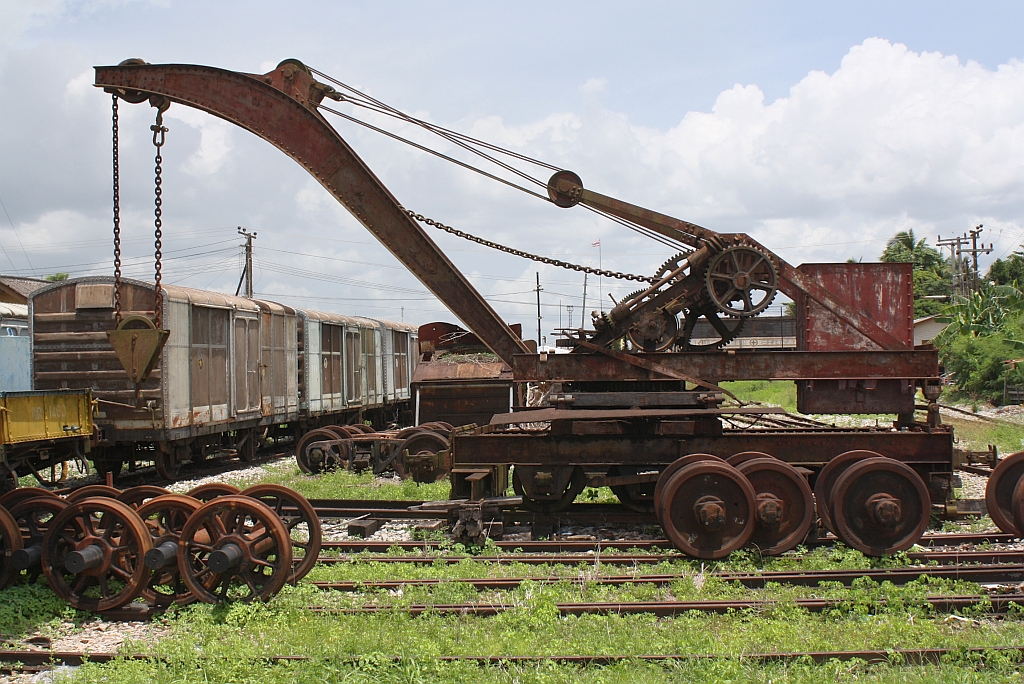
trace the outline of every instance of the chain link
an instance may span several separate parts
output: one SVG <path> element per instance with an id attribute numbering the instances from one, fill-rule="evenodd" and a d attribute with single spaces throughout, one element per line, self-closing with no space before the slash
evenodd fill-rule
<path id="1" fill-rule="evenodd" d="M 119 169 L 118 98 L 115 93 L 112 97 L 112 167 L 113 189 L 113 225 L 114 247 L 114 291 L 115 325 L 119 325 L 121 321 L 121 263 L 120 230 L 119 183 Z"/>
<path id="2" fill-rule="evenodd" d="M 151 126 L 153 133 L 153 143 L 156 149 L 155 160 L 155 201 L 154 215 L 155 235 L 155 276 L 154 280 L 156 325 L 157 329 L 162 329 L 162 308 L 163 298 L 161 288 L 162 230 L 162 162 L 161 149 L 165 140 L 165 134 L 168 130 L 163 124 L 162 114 L 163 110 L 158 107 L 155 125 Z"/>
<path id="3" fill-rule="evenodd" d="M 426 217 L 411 210 L 402 208 L 408 215 L 415 220 L 434 227 L 453 235 L 490 248 L 530 260 L 574 271 L 617 279 L 651 283 L 657 282 L 657 278 L 598 269 L 562 261 L 526 252 L 505 246 L 464 232 Z"/>

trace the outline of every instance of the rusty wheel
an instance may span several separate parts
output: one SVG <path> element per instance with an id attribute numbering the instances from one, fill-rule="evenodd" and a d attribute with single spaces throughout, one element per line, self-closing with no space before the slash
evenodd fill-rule
<path id="1" fill-rule="evenodd" d="M 232 495 L 236 495 L 240 493 L 239 487 L 226 483 L 212 482 L 206 484 L 200 485 L 194 488 L 187 493 L 188 496 L 201 502 L 206 503 L 220 496 Z"/>
<path id="2" fill-rule="evenodd" d="M 363 434 L 376 434 L 377 431 L 371 426 L 367 425 L 363 423 L 358 423 L 344 427 L 353 428 L 359 430 Z"/>
<path id="3" fill-rule="evenodd" d="M 318 474 L 335 468 L 340 464 L 340 460 L 330 452 L 326 452 L 321 449 L 310 449 L 309 446 L 317 442 L 345 439 L 345 435 L 340 435 L 331 428 L 318 428 L 307 432 L 300 438 L 296 446 L 296 460 L 301 472 L 308 474 Z"/>
<path id="4" fill-rule="evenodd" d="M 545 514 L 549 514 L 561 511 L 569 507 L 584 488 L 586 483 L 586 475 L 582 468 L 569 466 L 560 468 L 524 466 L 513 466 L 513 488 L 517 495 L 523 497 L 523 506 L 529 510 Z M 556 483 L 551 492 L 542 499 L 529 496 L 522 479 L 529 478 L 535 478 L 538 473 L 550 473 L 553 480 L 560 479 L 566 483 L 560 487 Z"/>
<path id="5" fill-rule="evenodd" d="M 870 556 L 882 556 L 906 550 L 919 540 L 930 520 L 931 499 L 924 481 L 912 468 L 894 459 L 880 457 L 865 459 L 853 465 L 837 480 L 832 493 L 831 513 L 837 535 L 844 543 Z"/>
<path id="6" fill-rule="evenodd" d="M 0 588 L 8 585 L 18 575 L 18 571 L 12 563 L 12 554 L 23 547 L 23 536 L 15 519 L 6 508 L 0 507 L 0 551 L 2 555 L 0 559 Z"/>
<path id="7" fill-rule="evenodd" d="M 86 498 L 99 497 L 104 497 L 116 499 L 121 493 L 121 490 L 105 485 L 94 484 L 96 485 L 88 485 L 74 490 L 66 495 L 64 498 L 68 503 L 75 503 Z"/>
<path id="8" fill-rule="evenodd" d="M 669 478 L 682 468 L 693 463 L 701 462 L 706 460 L 720 462 L 725 462 L 720 458 L 710 454 L 697 453 L 684 456 L 675 461 L 662 471 L 657 482 L 653 496 L 655 512 L 660 522 L 661 518 L 661 508 L 660 504 L 662 492 Z M 662 521 L 662 526 L 665 526 Z"/>
<path id="9" fill-rule="evenodd" d="M 756 494 L 756 508 L 754 518 L 754 531 L 748 543 L 759 549 L 763 555 L 778 555 L 795 547 L 805 539 L 814 521 L 814 500 L 813 493 L 805 478 L 792 466 L 778 459 L 770 457 L 745 460 L 737 469 L 747 477 Z"/>
<path id="10" fill-rule="evenodd" d="M 1017 485 L 1014 491 L 1012 499 L 1012 506 L 1015 525 L 1018 530 L 1024 529 L 1024 478 Z"/>
<path id="11" fill-rule="evenodd" d="M 1013 508 L 1013 494 L 1018 484 L 1024 477 L 1024 450 L 1010 455 L 1002 459 L 990 475 L 986 489 L 986 502 L 989 515 L 997 526 L 1003 531 L 1010 534 L 1020 535 L 1020 531 L 1015 522 Z"/>
<path id="12" fill-rule="evenodd" d="M 241 495 L 256 499 L 271 508 L 285 524 L 292 542 L 292 572 L 288 579 L 293 585 L 306 576 L 316 563 L 322 544 L 322 529 L 318 515 L 307 499 L 296 491 L 284 486 L 272 484 L 259 484 L 244 490 Z M 295 554 L 301 549 L 301 557 Z"/>
<path id="13" fill-rule="evenodd" d="M 49 490 L 36 487 L 19 487 L 0 496 L 0 506 L 10 511 L 14 509 L 20 502 L 30 499 L 44 497 L 59 499 L 60 497 Z"/>
<path id="14" fill-rule="evenodd" d="M 756 509 L 756 496 L 753 488 L 744 475 L 727 463 L 705 460 L 684 466 L 669 477 L 661 493 L 661 516 L 666 534 L 676 547 L 688 555 L 708 559 L 722 558 L 746 544 L 754 530 L 754 513 Z"/>
<path id="15" fill-rule="evenodd" d="M 446 451 L 450 445 L 448 439 L 438 433 L 428 430 L 423 430 L 407 438 L 395 446 L 396 455 L 390 464 L 402 479 L 411 479 L 418 483 L 428 483 L 438 481 L 447 475 L 448 470 L 441 452 Z M 405 450 L 410 455 L 406 459 Z"/>
<path id="16" fill-rule="evenodd" d="M 181 463 L 174 451 L 168 452 L 161 450 L 157 450 L 154 456 L 154 462 L 155 468 L 158 474 L 162 479 L 170 481 L 176 481 Z"/>
<path id="17" fill-rule="evenodd" d="M 852 464 L 867 458 L 878 458 L 883 457 L 876 452 L 863 450 L 855 450 L 845 452 L 831 459 L 820 471 L 814 484 L 814 493 L 817 515 L 828 530 L 835 534 L 836 532 L 831 516 L 831 497 L 836 481 Z"/>
<path id="18" fill-rule="evenodd" d="M 41 563 L 42 547 L 46 532 L 53 518 L 70 504 L 60 498 L 43 496 L 21 501 L 10 510 L 22 534 L 22 548 L 13 552 L 11 556 L 11 563 L 17 572 L 25 572 L 30 582 L 34 582 L 42 572 Z"/>
<path id="19" fill-rule="evenodd" d="M 657 482 L 648 482 L 635 484 L 613 485 L 609 487 L 625 508 L 642 513 L 654 513 L 654 494 Z M 641 473 L 658 472 L 658 467 L 650 466 L 612 466 L 606 474 L 610 477 L 629 475 L 637 475 Z"/>
<path id="20" fill-rule="evenodd" d="M 734 467 L 738 468 L 744 463 L 751 460 L 757 459 L 774 458 L 769 454 L 763 452 L 753 451 L 747 451 L 743 452 L 740 452 L 729 457 L 726 461 L 728 463 Z"/>
<path id="21" fill-rule="evenodd" d="M 222 496 L 204 505 L 191 516 L 180 533 L 178 559 L 179 572 L 186 585 L 199 600 L 209 603 L 219 603 L 231 600 L 251 601 L 270 599 L 284 586 L 292 572 L 292 546 L 286 526 L 268 506 L 254 499 L 238 495 Z"/>
<path id="22" fill-rule="evenodd" d="M 106 497 L 91 497 L 71 504 L 52 519 L 44 539 L 41 561 L 48 583 L 55 593 L 77 609 L 98 612 L 115 609 L 132 601 L 145 588 L 149 573 L 142 559 L 152 546 L 150 534 L 136 512 L 122 502 Z"/>
<path id="23" fill-rule="evenodd" d="M 181 531 L 188 519 L 202 504 L 193 497 L 169 493 L 149 500 L 138 509 L 138 514 L 145 524 L 152 538 L 152 547 L 145 555 L 144 560 L 146 565 L 152 572 L 146 587 L 139 595 L 151 605 L 165 607 L 171 605 L 184 605 L 196 601 L 195 597 L 181 579 L 178 569 L 177 558 L 178 541 Z"/>
<path id="24" fill-rule="evenodd" d="M 159 487 L 151 485 L 141 485 L 124 490 L 115 498 L 120 501 L 127 504 L 134 509 L 138 509 L 142 504 L 149 500 L 172 493 L 169 490 Z"/>

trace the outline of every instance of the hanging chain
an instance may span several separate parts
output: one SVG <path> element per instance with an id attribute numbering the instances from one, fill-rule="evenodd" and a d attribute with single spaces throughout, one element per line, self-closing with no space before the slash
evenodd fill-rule
<path id="1" fill-rule="evenodd" d="M 153 132 L 153 143 L 156 149 L 155 160 L 155 206 L 154 210 L 155 240 L 155 276 L 154 280 L 156 325 L 157 329 L 162 329 L 162 307 L 163 299 L 161 287 L 162 231 L 162 162 L 161 149 L 165 141 L 165 135 L 168 130 L 163 124 L 163 112 L 166 106 L 157 107 L 156 123 L 150 128 Z"/>
<path id="2" fill-rule="evenodd" d="M 121 320 L 121 259 L 120 236 L 119 177 L 119 146 L 118 123 L 118 98 L 115 93 L 112 97 L 112 166 L 113 188 L 113 225 L 114 247 L 114 292 L 115 326 L 120 324 Z"/>
<path id="3" fill-rule="evenodd" d="M 652 283 L 657 282 L 658 278 L 604 270 L 570 263 L 542 256 L 529 253 L 502 245 L 464 232 L 448 226 L 410 210 L 402 208 L 408 215 L 415 220 L 434 227 L 453 235 L 490 248 L 530 260 L 566 269 L 584 273 L 617 279 Z"/>

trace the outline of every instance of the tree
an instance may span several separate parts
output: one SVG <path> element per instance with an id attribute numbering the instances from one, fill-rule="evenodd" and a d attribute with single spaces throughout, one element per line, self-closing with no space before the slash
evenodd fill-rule
<path id="1" fill-rule="evenodd" d="M 991 265 L 986 279 L 998 285 L 1003 285 L 1010 284 L 1015 282 L 1024 285 L 1024 252 L 1019 251 L 1012 254 L 1007 260 L 997 259 Z"/>
<path id="2" fill-rule="evenodd" d="M 913 230 L 901 231 L 888 241 L 880 260 L 886 263 L 913 263 L 915 270 L 922 269 L 941 271 L 945 265 L 945 261 L 940 252 L 927 244 L 927 237 L 917 240 Z"/>
<path id="3" fill-rule="evenodd" d="M 69 273 L 58 272 L 53 274 L 47 275 L 43 278 L 49 282 L 58 282 L 65 281 L 69 278 Z"/>
<path id="4" fill-rule="evenodd" d="M 950 280 L 950 267 L 939 251 L 928 245 L 926 238 L 917 239 L 913 229 L 896 233 L 887 243 L 879 261 L 887 263 L 912 263 L 914 271 L 914 315 L 918 318 L 939 313 L 943 306 L 943 298 L 948 298 L 952 291 Z"/>

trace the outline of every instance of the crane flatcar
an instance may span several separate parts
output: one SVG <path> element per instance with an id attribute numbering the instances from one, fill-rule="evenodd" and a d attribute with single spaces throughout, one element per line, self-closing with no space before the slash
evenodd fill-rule
<path id="1" fill-rule="evenodd" d="M 243 460 L 253 459 L 260 444 L 267 438 L 298 437 L 309 428 L 367 420 L 379 426 L 410 416 L 409 382 L 415 362 L 416 328 L 405 324 L 291 308 L 278 303 L 168 285 L 162 286 L 162 318 L 170 334 L 149 375 L 137 388 L 130 380 L 106 334 L 115 328 L 115 282 L 111 277 L 89 277 L 56 283 L 33 293 L 30 302 L 33 383 L 36 389 L 90 388 L 97 402 L 98 437 L 90 456 L 99 471 L 119 473 L 125 463 L 153 461 L 162 477 L 173 480 L 181 463 L 200 460 L 214 452 L 236 453 Z M 122 278 L 119 292 L 123 315 L 155 319 L 157 296 L 152 284 Z"/>

